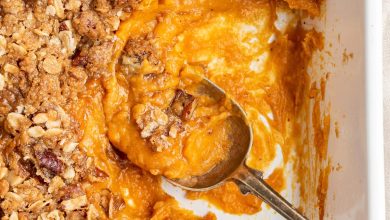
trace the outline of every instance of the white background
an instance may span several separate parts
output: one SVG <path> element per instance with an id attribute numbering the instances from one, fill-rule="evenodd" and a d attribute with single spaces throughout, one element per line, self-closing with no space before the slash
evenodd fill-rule
<path id="1" fill-rule="evenodd" d="M 383 53 L 384 59 L 384 123 L 385 145 L 385 155 L 386 161 L 385 159 L 386 185 L 386 204 L 387 202 L 386 211 L 386 215 L 388 220 L 390 217 L 390 209 L 389 205 L 390 201 L 390 0 L 383 0 L 383 21 L 384 29 L 383 33 L 384 41 L 384 55 Z"/>

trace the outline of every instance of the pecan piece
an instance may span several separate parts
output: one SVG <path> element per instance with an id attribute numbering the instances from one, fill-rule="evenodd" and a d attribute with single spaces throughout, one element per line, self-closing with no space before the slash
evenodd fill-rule
<path id="1" fill-rule="evenodd" d="M 33 161 L 34 160 L 28 159 L 19 159 L 19 162 L 20 166 L 23 170 L 24 171 L 30 175 L 28 176 L 31 176 L 35 177 L 36 175 L 37 170 Z"/>
<path id="2" fill-rule="evenodd" d="M 180 89 L 177 89 L 175 95 L 175 96 L 171 103 L 170 108 L 170 109 L 175 115 L 179 117 L 183 120 L 190 120 L 195 109 L 197 104 L 196 99 L 193 95 L 189 94 L 184 91 Z"/>
<path id="3" fill-rule="evenodd" d="M 81 185 L 79 184 L 72 184 L 63 187 L 58 191 L 57 196 L 62 200 L 68 200 L 72 198 L 78 197 L 84 195 L 85 195 L 85 193 L 81 187 Z"/>
<path id="4" fill-rule="evenodd" d="M 69 29 L 65 21 L 63 22 L 61 22 L 59 26 L 59 31 L 65 31 L 69 30 Z"/>
<path id="5" fill-rule="evenodd" d="M 36 153 L 36 156 L 38 160 L 40 166 L 45 168 L 54 173 L 54 174 L 58 174 L 62 172 L 64 168 L 64 165 L 62 161 L 58 159 L 56 155 L 51 151 L 47 150 L 44 150 L 46 151 Z"/>
<path id="6" fill-rule="evenodd" d="M 87 65 L 88 63 L 88 56 L 80 51 L 81 50 L 77 50 L 72 59 L 72 65 L 75 66 L 83 66 L 83 67 Z"/>
<path id="7" fill-rule="evenodd" d="M 156 152 L 161 152 L 166 149 L 170 147 L 171 144 L 169 143 L 168 138 L 167 136 L 163 134 L 158 133 L 151 136 L 151 138 L 149 140 L 152 145 L 152 149 Z"/>

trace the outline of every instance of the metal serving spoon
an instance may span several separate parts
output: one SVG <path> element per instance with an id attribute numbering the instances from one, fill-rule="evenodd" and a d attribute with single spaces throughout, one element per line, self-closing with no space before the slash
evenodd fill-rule
<path id="1" fill-rule="evenodd" d="M 233 100 L 228 98 L 223 90 L 205 77 L 199 84 L 198 88 L 199 92 L 217 100 L 224 98 L 230 100 L 232 103 L 233 116 L 228 117 L 224 123 L 230 128 L 229 137 L 231 140 L 231 145 L 228 157 L 204 175 L 191 177 L 184 179 L 168 179 L 169 182 L 186 190 L 195 191 L 205 191 L 210 190 L 222 184 L 226 181 L 231 180 L 235 182 L 239 187 L 242 193 L 251 193 L 259 197 L 276 211 L 287 219 L 296 220 L 308 219 L 298 212 L 293 206 L 274 190 L 263 180 L 261 172 L 252 169 L 246 166 L 245 162 L 252 147 L 253 135 L 252 129 L 247 120 L 246 114 L 239 104 Z"/>

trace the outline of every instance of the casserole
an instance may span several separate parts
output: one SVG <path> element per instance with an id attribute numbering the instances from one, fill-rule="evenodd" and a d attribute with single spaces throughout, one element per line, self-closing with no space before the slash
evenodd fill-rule
<path id="1" fill-rule="evenodd" d="M 371 43 L 371 35 L 363 36 L 361 23 L 347 19 L 357 17 L 363 11 L 359 4 L 350 4 L 352 16 L 337 18 L 346 13 L 329 2 L 322 17 L 297 23 L 299 16 L 308 17 L 304 12 L 289 9 L 286 3 L 248 0 L 205 1 L 153 1 L 123 0 L 69 1 L 28 2 L 18 1 L 0 1 L 4 16 L 0 39 L 2 57 L 0 61 L 3 71 L 0 76 L 1 96 L 0 158 L 1 174 L 1 214 L 11 219 L 47 218 L 134 218 L 157 219 L 174 218 L 199 219 L 181 207 L 193 210 L 198 215 L 213 219 L 212 211 L 220 218 L 279 218 L 256 197 L 242 195 L 234 184 L 228 184 L 208 193 L 187 193 L 191 199 L 205 198 L 226 211 L 217 210 L 198 200 L 189 201 L 182 198 L 183 192 L 163 182 L 164 189 L 180 201 L 180 205 L 160 188 L 160 175 L 177 178 L 200 174 L 225 158 L 211 146 L 213 130 L 218 130 L 221 110 L 214 100 L 199 100 L 186 86 L 189 78 L 181 79 L 182 75 L 205 75 L 222 87 L 245 108 L 255 129 L 254 154 L 246 163 L 263 172 L 263 177 L 294 204 L 300 207 L 310 219 L 320 219 L 332 216 L 343 218 L 367 217 L 376 213 L 372 208 L 366 214 L 365 207 L 377 207 L 367 196 L 374 196 L 380 189 L 377 176 L 367 180 L 366 170 L 377 167 L 370 158 L 378 156 L 377 146 L 368 148 L 360 143 L 381 140 L 366 134 L 364 127 L 375 123 L 378 118 L 372 118 L 371 97 L 363 98 L 361 86 L 371 94 L 371 78 L 367 78 L 367 88 L 363 80 L 375 60 L 363 66 L 363 53 L 371 61 L 371 50 L 362 46 L 365 39 Z M 317 15 L 318 8 L 315 0 L 301 1 L 289 0 L 290 7 L 307 8 Z M 356 180 L 355 187 L 340 188 L 337 180 Z M 199 163 L 214 157 L 208 165 L 194 173 L 192 168 L 200 168 Z M 189 143 L 175 137 L 186 136 L 191 129 L 198 130 L 188 136 Z M 339 33 L 336 27 L 341 20 L 346 22 Z M 219 123 L 208 123 L 211 117 Z M 367 168 L 362 161 L 370 162 Z M 366 102 L 370 108 L 363 110 Z M 352 88 L 344 86 L 348 81 Z M 340 143 L 349 148 L 338 147 Z"/>

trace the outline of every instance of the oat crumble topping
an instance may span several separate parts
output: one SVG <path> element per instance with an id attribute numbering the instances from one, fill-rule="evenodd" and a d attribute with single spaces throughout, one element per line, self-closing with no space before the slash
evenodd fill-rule
<path id="1" fill-rule="evenodd" d="M 111 58 L 114 34 L 121 20 L 126 18 L 138 4 L 140 0 L 0 0 L 0 206 L 0 219 L 19 219 L 96 219 L 99 215 L 95 206 L 87 200 L 85 185 L 108 176 L 94 166 L 93 158 L 89 158 L 83 150 L 78 148 L 78 142 L 81 137 L 79 126 L 70 113 L 78 99 L 78 94 L 85 90 L 85 84 L 88 78 L 95 78 L 108 74 L 107 65 Z M 110 216 L 123 205 L 121 200 L 106 190 L 95 196 L 107 211 L 107 216 Z"/>

